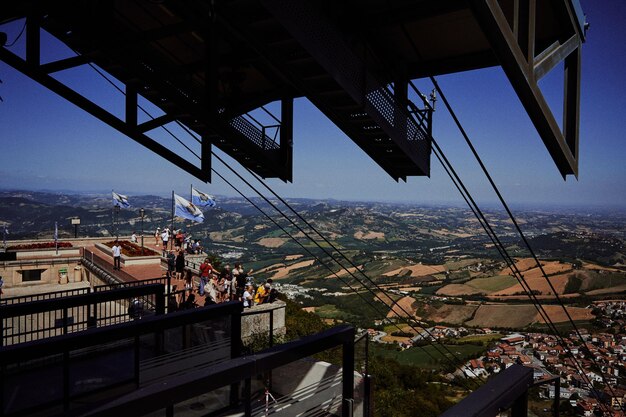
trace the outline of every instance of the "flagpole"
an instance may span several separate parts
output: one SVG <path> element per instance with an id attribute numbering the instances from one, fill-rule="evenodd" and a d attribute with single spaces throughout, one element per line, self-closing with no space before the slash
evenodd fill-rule
<path id="1" fill-rule="evenodd" d="M 170 237 L 169 242 L 172 242 L 172 237 L 174 230 L 174 216 L 175 208 L 174 210 L 175 202 L 174 195 L 174 191 L 172 191 L 172 203 L 171 220 L 171 224 Z"/>
<path id="2" fill-rule="evenodd" d="M 193 184 L 191 184 L 190 187 L 190 199 L 189 201 L 193 203 Z"/>

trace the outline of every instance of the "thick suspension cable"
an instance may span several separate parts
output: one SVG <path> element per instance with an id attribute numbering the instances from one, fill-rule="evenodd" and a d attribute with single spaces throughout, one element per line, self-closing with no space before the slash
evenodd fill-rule
<path id="1" fill-rule="evenodd" d="M 578 327 L 566 307 L 553 284 L 550 280 L 541 263 L 518 223 L 515 217 L 502 195 L 500 191 L 476 150 L 473 144 L 448 101 L 445 95 L 434 77 L 430 76 L 431 80 L 444 103 L 449 113 L 453 118 L 464 139 L 481 168 L 502 205 L 514 225 L 517 232 L 522 239 L 525 245 L 545 280 L 548 284 L 558 303 L 565 314 L 568 320 L 581 343 L 585 346 L 585 341 Z M 593 354 L 588 356 L 597 368 L 604 383 L 609 389 L 614 397 L 615 392 Z M 569 350 L 569 346 L 565 345 L 564 347 Z"/>
<path id="2" fill-rule="evenodd" d="M 584 371 L 584 369 L 571 350 L 567 348 L 567 344 L 559 332 L 555 325 L 534 293 L 515 263 L 480 209 L 458 175 L 445 156 L 438 145 L 433 138 L 434 148 L 434 153 L 457 189 L 475 216 L 509 268 L 518 282 L 520 284 L 531 301 L 548 327 L 560 343 L 564 346 L 569 357 L 586 384 L 594 392 L 593 386 L 589 378 Z"/>
<path id="3" fill-rule="evenodd" d="M 338 263 L 340 267 L 347 271 L 353 278 L 357 280 L 361 286 L 367 290 L 384 304 L 386 304 L 384 300 L 375 293 L 362 282 L 357 278 L 346 268 L 321 246 L 303 230 L 300 229 L 301 232 L 327 254 L 333 260 Z M 290 220 L 287 216 L 278 209 L 268 200 L 246 181 L 235 171 L 227 164 L 217 155 L 212 151 L 212 155 L 215 157 L 234 173 L 238 176 L 245 182 L 253 189 L 282 215 L 289 220 Z M 121 93 L 125 96 L 127 94 L 120 88 L 102 72 L 98 68 L 91 64 L 89 64 L 91 67 L 93 69 L 111 85 Z M 197 154 L 183 143 L 176 135 L 164 126 L 160 127 L 166 131 L 166 132 L 182 145 L 195 156 L 199 159 L 201 159 L 199 155 Z M 398 307 L 407 315 L 407 321 L 410 327 L 417 332 L 417 333 L 424 341 L 426 338 L 415 327 L 410 324 L 409 320 L 411 320 L 410 316 L 407 311 L 402 308 L 399 304 L 394 304 Z M 200 143 L 200 140 L 183 124 L 178 121 L 175 122 L 193 138 Z M 156 118 L 153 116 L 145 109 L 139 105 L 137 107 L 145 114 L 153 120 Z M 441 356 L 445 358 L 450 361 L 451 361 L 446 354 L 442 353 L 433 343 L 429 342 Z M 425 328 L 420 326 L 424 332 L 426 332 L 430 337 L 434 339 L 431 333 Z M 438 342 L 453 357 L 455 357 L 453 353 L 442 344 Z M 392 299 L 384 290 L 380 289 L 390 301 Z M 482 380 L 479 376 L 475 374 L 471 368 L 467 367 L 470 371 L 475 376 Z M 393 312 L 394 306 L 392 302 L 391 309 Z M 216 174 L 225 180 L 220 174 L 216 172 Z M 452 362 L 452 364 L 456 369 L 457 365 Z M 433 356 L 430 353 L 426 351 L 431 357 Z M 460 365 L 465 366 L 464 363 Z M 469 390 L 465 385 L 464 387 Z M 399 331 L 401 329 L 398 327 Z M 291 222 L 295 225 L 295 223 Z M 215 172 L 214 170 L 211 171 Z"/>
<path id="4" fill-rule="evenodd" d="M 358 296 L 378 314 L 385 319 L 386 313 L 382 311 L 372 302 L 363 296 L 357 289 L 352 286 L 335 271 L 310 250 L 306 247 L 293 235 L 288 231 L 248 197 L 244 194 L 233 184 L 217 171 L 213 168 L 211 168 L 212 172 L 216 174 L 220 178 L 243 198 L 260 212 L 276 226 L 288 236 L 319 263 L 344 284 L 353 292 Z M 421 345 L 416 346 L 426 353 L 429 357 L 435 361 L 438 359 L 430 352 Z M 393 322 L 391 324 L 399 331 L 404 331 L 397 323 Z M 472 390 L 463 381 L 461 384 L 468 392 Z M 424 336 L 419 333 L 417 334 L 424 340 L 428 341 Z M 456 370 L 458 365 L 453 362 L 451 364 Z M 453 361 L 445 355 L 443 356 L 450 361 Z"/>
<path id="5" fill-rule="evenodd" d="M 281 210 L 262 193 L 220 157 L 213 152 L 212 155 L 217 159 L 242 181 L 271 206 L 282 216 L 301 232 L 313 243 L 343 269 L 364 288 L 367 290 L 384 304 L 386 304 L 382 297 L 370 288 L 351 271 L 346 267 L 332 254 L 292 219 Z M 357 271 L 358 271 L 375 287 L 378 292 L 383 294 L 391 301 L 391 297 L 357 266 L 348 258 L 331 242 L 305 219 L 296 211 L 278 194 L 253 172 L 247 169 L 248 173 L 251 175 L 265 187 L 304 223 L 327 243 L 335 251 Z M 413 320 L 417 325 L 424 332 L 453 357 L 456 357 L 447 347 L 436 339 L 428 329 L 420 325 L 416 320 L 412 318 L 411 314 L 399 304 L 392 304 L 391 309 L 398 308 L 406 315 L 408 324 L 413 330 L 418 331 L 415 327 L 411 325 L 409 320 Z M 444 358 L 448 356 L 442 353 L 435 344 L 430 343 Z M 484 382 L 481 377 L 473 372 L 472 368 L 467 367 L 471 373 Z"/>
<path id="6" fill-rule="evenodd" d="M 585 347 L 585 342 L 578 328 L 548 277 L 539 260 L 522 231 L 520 227 L 488 171 L 481 159 L 463 127 L 448 101 L 447 98 L 437 82 L 434 76 L 429 76 L 430 79 L 440 96 L 458 128 L 462 134 L 466 142 L 497 195 L 501 203 L 515 226 L 518 233 L 521 237 L 546 281 L 547 281 L 557 301 L 565 313 L 580 341 Z M 401 23 L 401 28 L 405 37 L 409 43 L 416 57 L 421 59 L 421 55 L 414 41 L 409 35 L 405 25 Z M 615 397 L 615 393 L 593 355 L 589 355 L 594 365 L 598 368 L 603 381 Z M 564 348 L 569 349 L 568 345 L 564 343 Z M 583 371 L 582 375 L 586 375 Z"/>

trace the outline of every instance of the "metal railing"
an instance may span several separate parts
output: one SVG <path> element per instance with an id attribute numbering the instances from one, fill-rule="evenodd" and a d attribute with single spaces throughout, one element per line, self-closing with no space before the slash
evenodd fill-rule
<path id="1" fill-rule="evenodd" d="M 247 417 L 253 415 L 256 401 L 252 396 L 252 382 L 259 376 L 267 374 L 272 370 L 315 354 L 338 346 L 342 347 L 342 360 L 343 370 L 340 377 L 340 391 L 335 398 L 341 405 L 341 415 L 345 417 L 352 416 L 354 375 L 354 329 L 350 326 L 342 325 L 299 340 L 275 346 L 255 354 L 238 357 L 213 365 L 199 372 L 192 372 L 168 378 L 167 384 L 153 384 L 138 391 L 117 397 L 97 408 L 89 410 L 90 416 L 139 415 L 165 409 L 168 416 L 173 414 L 173 404 L 183 403 L 189 399 L 230 386 L 231 404 L 224 408 L 235 410 Z M 295 403 L 293 401 L 287 404 L 273 404 L 267 413 L 282 413 L 287 416 Z M 243 397 L 241 402 L 238 401 L 239 385 L 243 381 Z M 314 388 L 305 397 L 314 399 L 315 392 Z M 321 412 L 325 409 L 318 403 L 315 407 Z"/>
<path id="2" fill-rule="evenodd" d="M 0 305 L 9 305 L 25 303 L 36 301 L 44 300 L 61 298 L 71 296 L 86 294 L 90 292 L 89 286 L 84 288 L 79 288 L 67 290 L 49 292 L 45 293 L 28 295 L 21 296 L 3 297 L 0 301 Z"/>
<path id="3" fill-rule="evenodd" d="M 510 417 L 528 417 L 528 403 L 529 391 L 530 387 L 551 383 L 555 383 L 555 396 L 552 417 L 559 417 L 560 384 L 559 377 L 533 382 L 533 369 L 521 365 L 515 364 L 506 369 L 487 381 L 487 382 L 456 405 L 444 412 L 440 417 L 493 417 L 506 410 L 510 410 Z"/>
<path id="4" fill-rule="evenodd" d="M 66 334 L 53 338 L 0 348 L 0 415 L 31 415 L 37 412 L 46 414 L 58 414 L 72 412 L 79 414 L 108 400 L 109 406 L 114 406 L 125 395 L 141 395 L 146 386 L 169 386 L 158 381 L 185 378 L 203 368 L 212 367 L 239 356 L 240 322 L 241 303 L 226 303 L 205 308 L 183 311 L 165 315 L 155 315 L 113 326 L 89 329 L 83 332 Z M 137 291 L 136 287 L 96 294 L 101 297 L 117 291 Z M 132 415 L 126 410 L 122 410 L 118 415 Z M 198 387 L 205 392 L 210 388 Z M 142 415 L 146 411 L 131 414 Z M 171 402 L 161 407 L 168 408 Z"/>
<path id="5" fill-rule="evenodd" d="M 133 314 L 164 314 L 164 286 L 160 284 L 149 284 L 135 287 L 112 289 L 113 290 L 57 298 L 34 301 L 27 303 L 0 306 L 0 329 L 1 345 L 4 346 L 23 343 L 84 330 L 91 327 L 107 326 L 132 320 L 130 306 L 134 299 L 142 300 L 140 304 L 143 312 L 134 310 Z"/>

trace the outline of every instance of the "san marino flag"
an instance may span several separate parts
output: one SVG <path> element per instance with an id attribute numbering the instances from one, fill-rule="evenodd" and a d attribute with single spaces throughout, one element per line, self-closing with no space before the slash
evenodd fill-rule
<path id="1" fill-rule="evenodd" d="M 190 220 L 195 222 L 202 223 L 204 220 L 204 216 L 201 210 L 197 206 L 180 196 L 174 194 L 175 204 L 175 210 L 174 212 L 175 216 Z"/>
<path id="2" fill-rule="evenodd" d="M 216 203 L 213 197 L 206 193 L 200 191 L 192 187 L 192 203 L 197 206 L 204 207 L 215 207 Z"/>
<path id="3" fill-rule="evenodd" d="M 117 192 L 112 192 L 113 204 L 115 206 L 117 206 L 123 208 L 129 208 L 130 204 L 128 200 L 128 197 L 124 195 L 116 193 Z"/>

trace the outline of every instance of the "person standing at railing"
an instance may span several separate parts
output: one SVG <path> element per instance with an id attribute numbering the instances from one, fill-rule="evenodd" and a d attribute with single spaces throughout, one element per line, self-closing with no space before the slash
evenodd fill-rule
<path id="1" fill-rule="evenodd" d="M 190 293 L 193 289 L 193 274 L 190 268 L 185 271 L 185 289 L 190 291 Z"/>
<path id="2" fill-rule="evenodd" d="M 166 227 L 162 232 L 161 237 L 163 244 L 163 256 L 166 256 L 167 254 L 167 247 L 169 239 L 169 231 Z"/>
<path id="3" fill-rule="evenodd" d="M 169 271 L 171 278 L 176 278 L 175 274 L 176 266 L 176 257 L 173 250 L 170 250 L 169 253 L 166 250 L 167 257 L 168 273 Z"/>
<path id="4" fill-rule="evenodd" d="M 256 291 L 254 299 L 254 304 L 256 305 L 265 303 L 269 294 L 269 291 L 271 287 L 270 284 L 266 283 L 263 285 L 259 285 L 259 286 Z"/>
<path id="5" fill-rule="evenodd" d="M 223 276 L 225 287 L 225 293 L 224 291 L 223 301 L 231 301 L 233 292 L 233 287 L 237 287 L 231 271 L 229 264 L 226 264 L 221 273 L 222 278 Z"/>
<path id="6" fill-rule="evenodd" d="M 144 311 L 144 306 L 143 302 L 139 299 L 137 298 L 133 298 L 129 304 L 128 310 L 128 314 L 131 319 L 136 320 L 141 319 L 143 315 Z"/>
<path id="7" fill-rule="evenodd" d="M 180 249 L 184 249 L 183 246 L 184 238 L 184 234 L 182 230 L 183 229 L 178 229 L 175 234 L 175 243 L 176 247 Z"/>
<path id="8" fill-rule="evenodd" d="M 246 280 L 246 275 L 243 271 L 243 268 L 241 264 L 235 264 L 235 270 L 232 272 L 235 277 L 237 289 L 237 299 L 243 301 L 243 294 L 245 290 Z"/>
<path id="9" fill-rule="evenodd" d="M 175 264 L 176 272 L 177 279 L 182 280 L 185 266 L 185 262 L 184 253 L 182 250 L 179 250 L 175 260 Z"/>
<path id="10" fill-rule="evenodd" d="M 199 292 L 200 296 L 203 296 L 205 292 L 205 287 L 209 280 L 210 275 L 213 270 L 213 268 L 208 257 L 204 261 L 199 267 L 200 273 L 200 281 Z"/>
<path id="11" fill-rule="evenodd" d="M 253 297 L 254 291 L 254 286 L 251 284 L 247 284 L 243 293 L 243 306 L 249 308 L 250 306 L 251 308 L 254 303 Z"/>
<path id="12" fill-rule="evenodd" d="M 114 270 L 120 270 L 121 268 L 121 247 L 118 240 L 117 239 L 112 247 L 112 251 L 114 263 Z"/>

